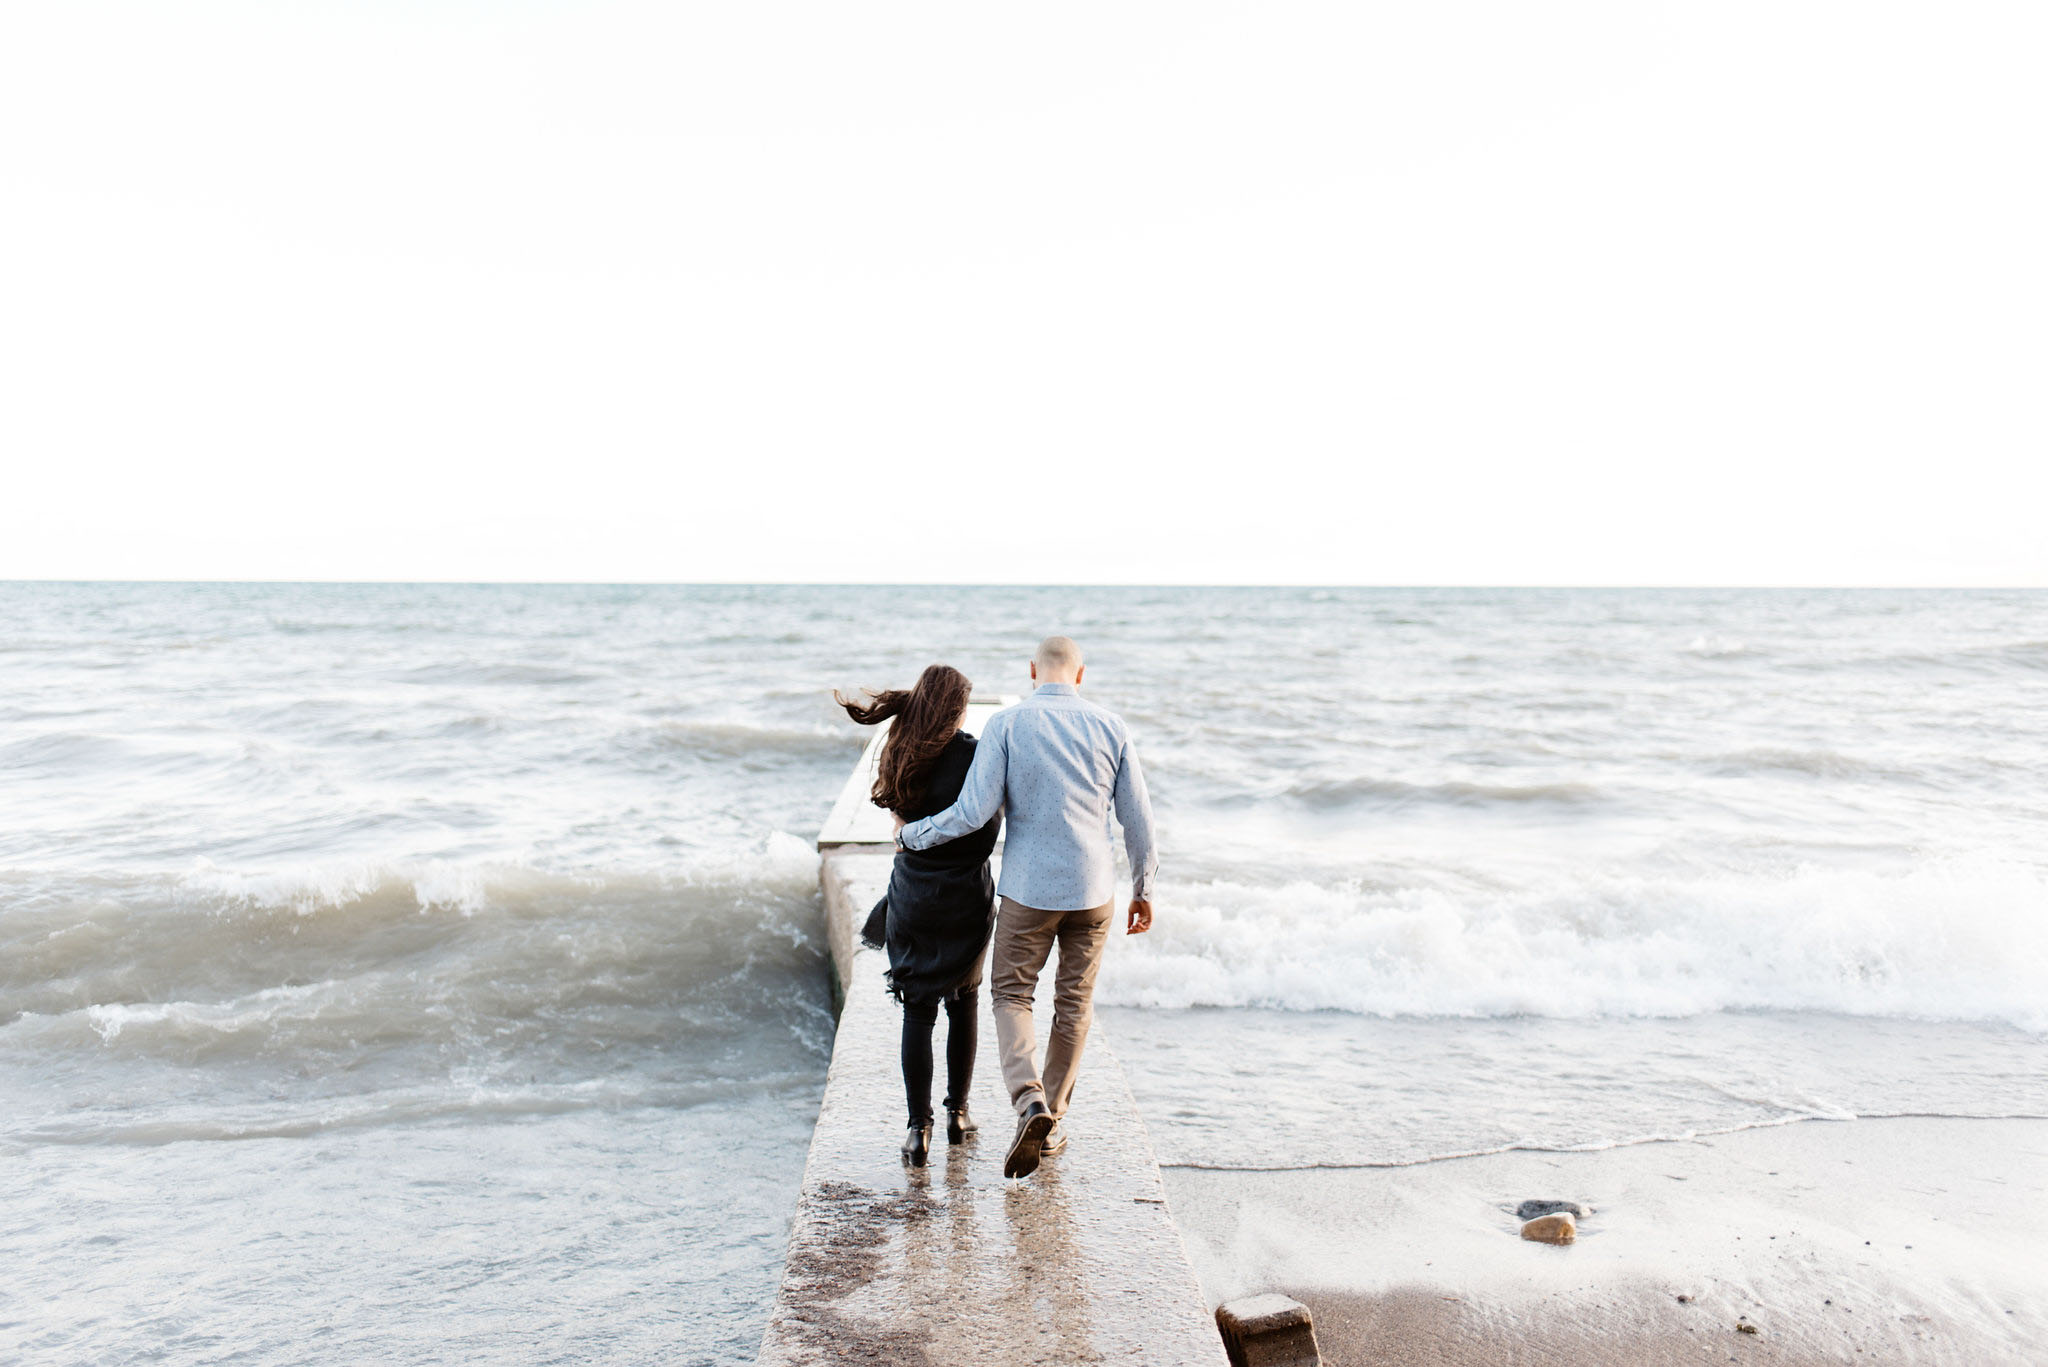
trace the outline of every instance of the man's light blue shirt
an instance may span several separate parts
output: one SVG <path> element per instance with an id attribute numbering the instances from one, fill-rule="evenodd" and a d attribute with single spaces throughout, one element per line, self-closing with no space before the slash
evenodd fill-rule
<path id="1" fill-rule="evenodd" d="M 1001 811 L 1007 819 L 998 893 L 1027 906 L 1048 911 L 1091 908 L 1111 902 L 1116 882 L 1110 823 L 1111 812 L 1123 827 L 1135 898 L 1148 900 L 1157 866 L 1149 798 L 1138 759 L 1121 717 L 1081 697 L 1075 684 L 1046 683 L 1021 703 L 994 713 L 980 738 L 960 795 L 950 808 L 904 827 L 899 838 L 908 849 L 925 849 L 977 830 Z"/>

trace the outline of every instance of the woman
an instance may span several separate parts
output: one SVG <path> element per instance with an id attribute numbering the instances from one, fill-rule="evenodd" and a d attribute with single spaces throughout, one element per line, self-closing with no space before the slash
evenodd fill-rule
<path id="1" fill-rule="evenodd" d="M 977 1042 L 978 991 L 993 920 L 994 892 L 988 864 L 1001 822 L 999 816 L 978 831 L 924 851 L 897 851 L 887 893 L 869 917 L 862 939 L 889 952 L 888 984 L 903 1008 L 901 1057 L 910 1126 L 901 1150 L 906 1163 L 925 1166 L 932 1141 L 932 1035 L 941 1003 L 947 1015 L 947 1139 L 958 1145 L 977 1129 L 968 1111 L 968 1094 Z M 936 663 L 925 669 L 912 690 L 867 691 L 865 704 L 833 695 L 857 723 L 871 725 L 894 718 L 882 747 L 872 801 L 908 822 L 938 813 L 957 799 L 972 760 L 976 739 L 961 730 L 971 684 L 959 671 Z"/>

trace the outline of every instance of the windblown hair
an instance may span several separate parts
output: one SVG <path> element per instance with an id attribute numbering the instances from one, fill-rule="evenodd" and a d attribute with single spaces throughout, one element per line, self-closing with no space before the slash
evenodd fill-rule
<path id="1" fill-rule="evenodd" d="M 935 664 L 928 666 L 910 690 L 863 691 L 869 701 L 850 700 L 834 690 L 834 699 L 860 725 L 874 725 L 894 717 L 880 754 L 877 779 L 871 793 L 874 804 L 900 814 L 914 810 L 924 799 L 935 764 L 957 730 L 972 689 L 968 678 L 950 666 Z"/>

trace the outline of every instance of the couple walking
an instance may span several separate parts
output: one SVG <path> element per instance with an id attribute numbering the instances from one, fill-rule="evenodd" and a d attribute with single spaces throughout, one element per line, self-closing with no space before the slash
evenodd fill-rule
<path id="1" fill-rule="evenodd" d="M 1125 933 L 1141 934 L 1151 926 L 1150 886 L 1156 869 L 1150 806 L 1141 770 L 1121 718 L 1079 696 L 1084 663 L 1074 641 L 1057 635 L 1042 642 L 1030 666 L 1036 690 L 1022 703 L 995 713 L 979 740 L 961 730 L 970 693 L 969 680 L 948 665 L 930 665 L 911 690 L 870 693 L 865 703 L 834 697 L 862 725 L 894 719 L 881 753 L 873 800 L 894 814 L 899 830 L 888 892 L 870 916 L 862 938 L 889 951 L 888 980 L 903 1009 L 902 1066 L 910 1115 L 903 1158 L 916 1167 L 927 1163 L 932 1133 L 932 1034 L 942 1005 L 947 1016 L 947 1138 L 957 1145 L 976 1131 L 967 1099 L 977 1043 L 977 995 L 993 928 L 992 1004 L 1002 1076 L 1019 1119 L 1003 1165 L 1006 1177 L 1024 1177 L 1067 1144 L 1063 1123 L 1090 1023 L 1093 987 L 1110 934 L 1114 877 L 1109 817 L 1121 824 L 1134 881 Z M 1037 980 L 1056 944 L 1059 952 L 1051 1030 L 1042 1075 L 1036 1061 L 1032 1003 Z M 988 862 L 1005 817 L 1008 823 L 999 889 L 991 886 Z"/>

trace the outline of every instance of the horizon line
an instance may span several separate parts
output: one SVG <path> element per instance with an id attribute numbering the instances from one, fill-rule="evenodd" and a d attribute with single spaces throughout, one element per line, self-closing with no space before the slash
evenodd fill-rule
<path id="1" fill-rule="evenodd" d="M 2048 583 L 1976 581 L 1932 582 L 1549 582 L 1419 581 L 1347 582 L 1277 581 L 1256 582 L 1160 581 L 1011 581 L 707 579 L 703 580 L 619 579 L 309 578 L 281 577 L 233 578 L 33 577 L 0 577 L 0 585 L 208 586 L 461 587 L 719 588 L 771 588 L 1128 589 L 1489 590 L 1656 591 L 1670 590 L 1853 591 L 2048 591 Z"/>

